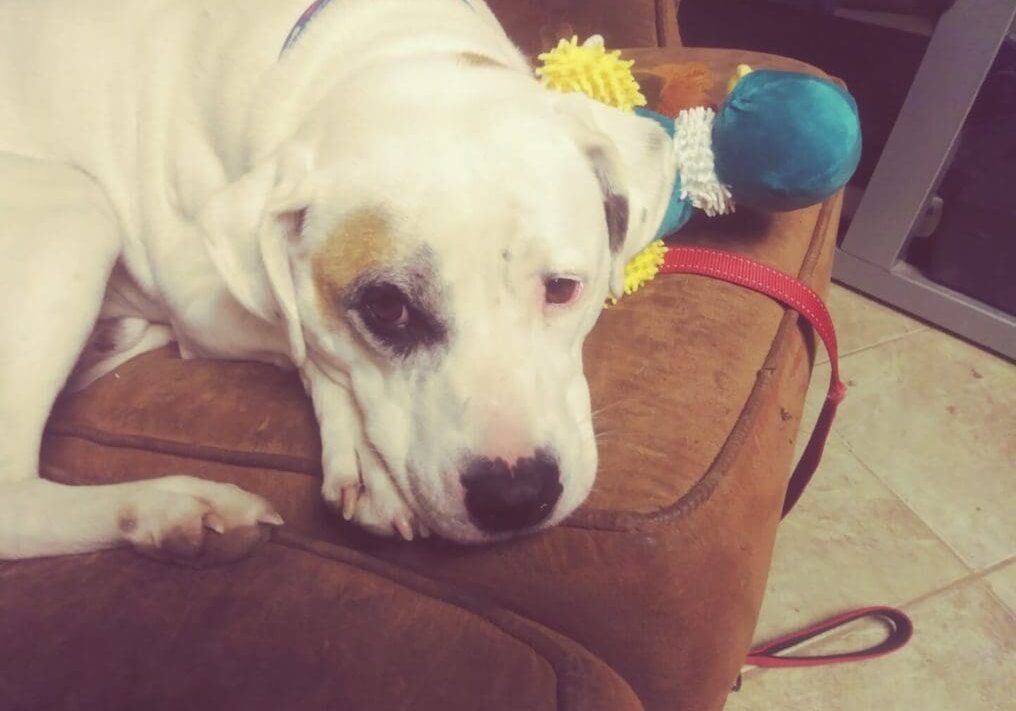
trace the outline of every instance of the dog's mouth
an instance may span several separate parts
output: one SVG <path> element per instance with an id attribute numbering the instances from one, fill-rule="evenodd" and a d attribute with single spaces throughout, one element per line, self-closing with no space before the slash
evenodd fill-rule
<path id="1" fill-rule="evenodd" d="M 476 531 L 469 531 L 470 526 L 461 503 L 464 497 L 461 493 L 447 497 L 447 501 L 458 501 L 459 505 L 452 507 L 456 510 L 442 509 L 431 504 L 429 498 L 423 491 L 423 479 L 418 471 L 412 468 L 407 468 L 408 493 L 396 484 L 406 505 L 412 512 L 417 521 L 426 530 L 444 539 L 461 543 L 477 542 Z"/>
<path id="2" fill-rule="evenodd" d="M 493 527 L 478 524 L 475 515 L 470 512 L 467 502 L 467 488 L 461 484 L 455 476 L 455 485 L 449 485 L 447 493 L 441 498 L 442 504 L 437 505 L 423 491 L 422 481 L 410 470 L 408 481 L 409 494 L 402 497 L 415 518 L 415 527 L 431 533 L 443 539 L 456 543 L 470 545 L 493 543 L 531 535 L 553 526 L 557 511 L 556 503 L 545 506 L 538 517 L 528 525 Z M 515 511 L 516 515 L 524 515 L 522 511 Z"/>

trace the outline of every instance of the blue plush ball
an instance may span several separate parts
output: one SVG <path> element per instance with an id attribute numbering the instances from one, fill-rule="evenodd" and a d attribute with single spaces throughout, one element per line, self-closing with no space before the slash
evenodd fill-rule
<path id="1" fill-rule="evenodd" d="M 856 103 L 851 95 L 830 81 L 799 73 L 764 70 L 755 70 L 741 79 L 719 110 L 714 123 L 712 135 L 716 171 L 721 181 L 729 186 L 736 203 L 764 210 L 792 210 L 822 201 L 844 185 L 856 169 L 861 154 L 861 136 Z"/>

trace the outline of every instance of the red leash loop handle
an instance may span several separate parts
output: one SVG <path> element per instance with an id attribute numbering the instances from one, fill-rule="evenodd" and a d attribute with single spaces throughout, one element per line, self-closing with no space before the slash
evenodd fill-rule
<path id="1" fill-rule="evenodd" d="M 894 608 L 877 606 L 858 609 L 829 619 L 810 627 L 769 641 L 751 650 L 746 659 L 746 663 L 760 667 L 807 667 L 865 660 L 888 654 L 904 646 L 912 636 L 913 630 L 912 622 L 906 614 Z M 877 619 L 889 625 L 890 633 L 881 643 L 863 650 L 838 654 L 809 656 L 783 655 L 778 653 L 814 639 L 821 635 L 863 618 Z"/>
<path id="2" fill-rule="evenodd" d="M 804 451 L 790 478 L 781 515 L 786 516 L 797 502 L 819 465 L 827 438 L 839 404 L 845 396 L 846 387 L 839 378 L 837 341 L 833 322 L 823 301 L 811 288 L 797 279 L 771 267 L 735 253 L 697 247 L 670 247 L 659 272 L 703 275 L 746 287 L 769 296 L 797 312 L 806 319 L 822 340 L 829 354 L 831 373 L 826 399 Z M 762 667 L 793 667 L 816 666 L 868 659 L 896 651 L 909 641 L 913 630 L 911 620 L 901 611 L 887 607 L 869 607 L 852 611 L 768 642 L 750 651 L 746 663 Z M 884 641 L 870 648 L 842 654 L 809 656 L 783 656 L 779 653 L 854 621 L 865 617 L 881 619 L 891 625 L 891 632 Z"/>
<path id="3" fill-rule="evenodd" d="M 793 309 L 806 319 L 822 340 L 830 357 L 831 373 L 827 396 L 808 443 L 790 479 L 785 497 L 782 515 L 786 515 L 797 502 L 813 475 L 821 459 L 826 441 L 839 404 L 845 396 L 846 388 L 839 377 L 837 342 L 832 320 L 822 299 L 806 284 L 774 268 L 735 253 L 698 247 L 671 247 L 667 251 L 659 273 L 669 274 L 682 273 L 707 276 L 743 286 L 764 294 Z"/>

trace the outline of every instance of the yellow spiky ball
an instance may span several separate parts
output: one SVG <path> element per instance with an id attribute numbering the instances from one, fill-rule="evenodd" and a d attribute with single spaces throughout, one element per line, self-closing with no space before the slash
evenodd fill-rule
<path id="1" fill-rule="evenodd" d="M 634 60 L 621 60 L 619 50 L 607 52 L 600 37 L 595 36 L 580 45 L 576 35 L 569 40 L 561 39 L 556 48 L 537 57 L 543 64 L 535 70 L 544 86 L 562 92 L 581 92 L 599 101 L 624 111 L 630 111 L 639 106 L 645 106 L 647 102 L 631 70 Z"/>
<path id="2" fill-rule="evenodd" d="M 655 240 L 644 249 L 633 257 L 625 266 L 624 279 L 624 295 L 630 295 L 655 278 L 664 262 L 667 246 L 662 240 Z M 616 304 L 618 299 L 610 298 L 609 303 Z"/>

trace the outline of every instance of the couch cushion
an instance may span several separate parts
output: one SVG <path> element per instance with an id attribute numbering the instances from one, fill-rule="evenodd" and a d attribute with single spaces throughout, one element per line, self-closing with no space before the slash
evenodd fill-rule
<path id="1" fill-rule="evenodd" d="M 75 483 L 113 481 L 179 471 L 238 483 L 271 498 L 288 522 L 289 535 L 357 548 L 428 577 L 449 581 L 567 635 L 600 656 L 631 684 L 647 708 L 718 709 L 747 649 L 759 607 L 813 353 L 813 343 L 792 314 L 763 296 L 701 276 L 663 276 L 605 313 L 587 343 L 586 361 L 601 437 L 601 465 L 596 487 L 586 504 L 559 529 L 493 547 L 465 548 L 434 540 L 409 544 L 370 537 L 336 520 L 317 499 L 320 448 L 314 417 L 295 376 L 256 363 L 180 362 L 169 349 L 134 360 L 82 393 L 63 399 L 52 417 L 43 458 L 53 477 Z M 680 233 L 679 241 L 738 250 L 800 277 L 821 291 L 828 282 L 839 200 L 777 216 L 740 212 L 725 218 L 697 219 Z M 763 55 L 699 50 L 630 52 L 645 67 L 673 61 L 704 60 L 716 66 L 718 88 L 738 62 L 760 67 L 803 68 L 800 64 Z"/>
<path id="2" fill-rule="evenodd" d="M 4 709 L 198 709 L 330 709 L 461 709 L 634 710 L 642 708 L 631 689 L 605 665 L 570 641 L 498 607 L 353 552 L 326 545 L 287 541 L 284 537 L 236 565 L 200 570 L 164 565 L 125 551 L 68 558 L 0 564 L 0 609 L 19 612 L 0 616 L 4 661 L 0 668 L 0 698 Z"/>

